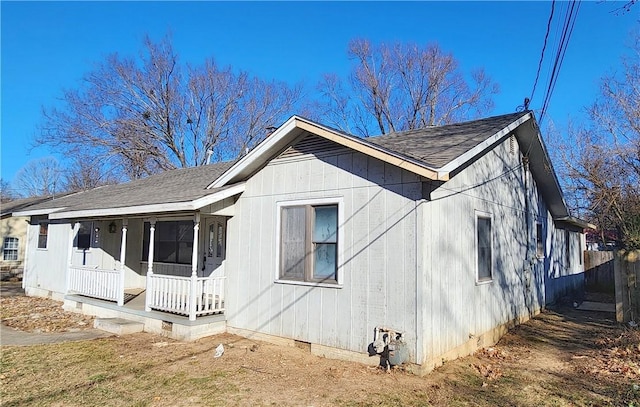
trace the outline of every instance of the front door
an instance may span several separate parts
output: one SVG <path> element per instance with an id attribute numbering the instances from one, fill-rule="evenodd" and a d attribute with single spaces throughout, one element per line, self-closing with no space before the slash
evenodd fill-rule
<path id="1" fill-rule="evenodd" d="M 221 277 L 224 276 L 224 264 L 226 248 L 226 218 L 221 216 L 214 216 L 205 219 L 205 237 L 203 240 L 205 246 L 203 251 L 204 255 L 203 276 Z"/>

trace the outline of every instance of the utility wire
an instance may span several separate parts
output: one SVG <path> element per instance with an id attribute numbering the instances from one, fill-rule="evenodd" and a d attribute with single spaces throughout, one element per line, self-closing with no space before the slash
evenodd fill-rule
<path id="1" fill-rule="evenodd" d="M 553 0 L 551 4 L 551 10 L 544 39 L 544 41 L 540 57 L 536 75 L 533 87 L 530 98 L 528 99 L 530 103 L 533 99 L 539 78 L 540 73 L 543 62 L 548 39 L 553 18 L 555 6 L 555 0 Z"/>
<path id="2" fill-rule="evenodd" d="M 555 88 L 561 67 L 562 66 L 570 38 L 572 34 L 580 5 L 580 1 L 573 0 L 570 5 L 567 6 L 567 13 L 565 16 L 560 42 L 557 49 L 551 74 L 544 98 L 539 120 L 540 124 L 541 123 L 547 111 L 551 97 Z"/>

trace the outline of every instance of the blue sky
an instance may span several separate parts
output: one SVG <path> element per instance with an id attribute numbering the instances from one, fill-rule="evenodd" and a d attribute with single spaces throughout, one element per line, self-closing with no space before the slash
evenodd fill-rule
<path id="1" fill-rule="evenodd" d="M 157 40 L 170 30 L 181 61 L 197 65 L 212 56 L 221 64 L 244 70 L 268 80 L 273 79 L 294 83 L 302 81 L 312 89 L 323 73 L 333 72 L 343 76 L 348 72 L 347 43 L 358 36 L 376 42 L 404 41 L 424 44 L 435 42 L 456 57 L 465 73 L 480 66 L 501 86 L 492 115 L 513 112 L 531 92 L 551 7 L 550 2 L 252 2 L 13 2 L 1 1 L 1 177 L 10 182 L 19 169 L 31 159 L 56 154 L 43 148 L 29 149 L 41 118 L 41 109 L 55 104 L 63 89 L 77 87 L 83 75 L 108 54 L 135 55 L 140 49 L 145 33 Z M 594 101 L 600 76 L 620 68 L 620 58 L 629 40 L 629 33 L 640 26 L 640 5 L 627 14 L 611 13 L 624 2 L 582 2 L 547 118 L 562 125 L 570 115 L 580 121 L 582 108 Z M 549 70 L 547 60 L 531 108 L 540 108 Z M 559 24 L 556 20 L 550 36 L 547 58 L 556 50 Z M 561 14 L 568 3 L 556 3 L 556 16 Z"/>

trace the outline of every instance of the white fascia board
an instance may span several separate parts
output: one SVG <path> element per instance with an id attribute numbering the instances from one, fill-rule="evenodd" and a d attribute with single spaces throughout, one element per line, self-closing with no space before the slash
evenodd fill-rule
<path id="1" fill-rule="evenodd" d="M 142 205 L 114 208 L 95 209 L 59 212 L 49 215 L 50 219 L 87 218 L 133 215 L 169 212 L 190 211 L 194 211 L 200 208 L 238 194 L 243 192 L 246 184 L 242 183 L 212 194 L 190 201 L 171 203 L 166 203 L 146 205 Z"/>
<path id="2" fill-rule="evenodd" d="M 514 130 L 519 126 L 532 118 L 532 113 L 529 112 L 484 141 L 472 149 L 459 156 L 442 167 L 438 171 L 439 179 L 444 179 L 439 176 L 447 176 L 452 172 L 492 145 L 500 140 L 500 139 Z"/>
<path id="3" fill-rule="evenodd" d="M 58 212 L 49 216 L 50 219 L 86 218 L 132 215 L 137 214 L 182 211 L 193 210 L 192 203 L 191 201 L 187 202 L 168 203 L 148 205 L 142 205 L 114 208 L 95 209 L 72 211 Z"/>
<path id="4" fill-rule="evenodd" d="M 221 191 L 206 196 L 193 201 L 193 205 L 194 209 L 198 209 L 203 207 L 236 195 L 240 194 L 245 191 L 246 186 L 246 182 L 241 182 L 227 188 Z"/>
<path id="5" fill-rule="evenodd" d="M 207 189 L 215 188 L 223 186 L 246 168 L 250 164 L 268 152 L 277 145 L 279 141 L 287 136 L 296 126 L 296 121 L 300 119 L 296 116 L 293 116 L 289 119 L 262 142 L 236 163 L 217 179 L 210 184 Z"/>
<path id="6" fill-rule="evenodd" d="M 21 216 L 28 216 L 47 215 L 51 215 L 52 213 L 60 211 L 66 209 L 63 207 L 59 207 L 61 208 L 36 209 L 31 210 L 17 211 L 12 213 L 12 216 L 16 217 Z"/>

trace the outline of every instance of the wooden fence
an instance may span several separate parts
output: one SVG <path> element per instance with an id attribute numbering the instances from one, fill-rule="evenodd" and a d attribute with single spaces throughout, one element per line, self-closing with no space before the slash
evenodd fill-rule
<path id="1" fill-rule="evenodd" d="M 616 305 L 616 318 L 618 322 L 628 322 L 633 321 L 637 324 L 640 323 L 640 250 L 634 251 L 621 251 L 615 252 L 614 262 L 614 266 Z"/>
<path id="2" fill-rule="evenodd" d="M 606 292 L 610 293 L 614 292 L 614 251 L 584 251 L 585 288 L 590 291 Z"/>

